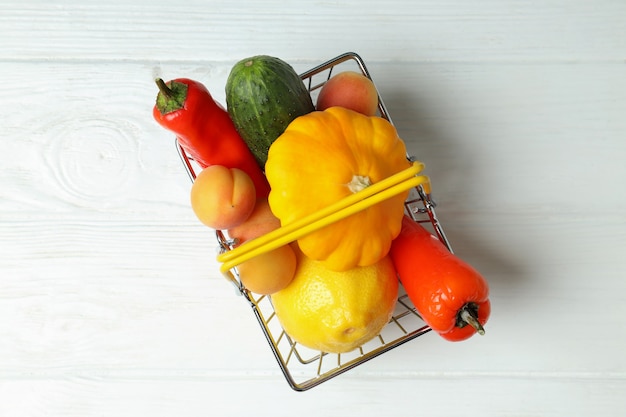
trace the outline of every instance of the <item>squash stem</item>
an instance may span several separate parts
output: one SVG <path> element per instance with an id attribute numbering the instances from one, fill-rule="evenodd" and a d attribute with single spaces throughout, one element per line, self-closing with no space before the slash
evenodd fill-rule
<path id="1" fill-rule="evenodd" d="M 372 185 L 372 183 L 369 177 L 365 176 L 358 175 L 354 175 L 351 181 L 347 185 L 350 190 L 352 193 L 356 193 Z"/>

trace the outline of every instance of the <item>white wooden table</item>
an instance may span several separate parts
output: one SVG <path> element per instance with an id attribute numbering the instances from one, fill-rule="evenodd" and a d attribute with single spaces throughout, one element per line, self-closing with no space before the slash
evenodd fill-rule
<path id="1" fill-rule="evenodd" d="M 254 2 L 78 1 L 4 0 L 0 12 L 0 352 L 0 417 L 47 416 L 366 416 L 622 416 L 626 407 L 626 193 L 626 3 L 620 0 L 576 1 L 376 1 L 344 2 L 276 1 Z M 218 273 L 214 234 L 197 222 L 188 205 L 189 181 L 174 149 L 173 138 L 154 122 L 150 113 L 156 95 L 155 76 L 195 78 L 205 83 L 220 102 L 229 68 L 240 58 L 262 53 L 280 57 L 301 71 L 348 50 L 364 57 L 396 124 L 412 153 L 425 162 L 433 183 L 439 216 L 457 254 L 476 266 L 491 281 L 493 313 L 485 336 L 454 344 L 428 334 L 302 394 L 289 390 L 248 307 Z"/>

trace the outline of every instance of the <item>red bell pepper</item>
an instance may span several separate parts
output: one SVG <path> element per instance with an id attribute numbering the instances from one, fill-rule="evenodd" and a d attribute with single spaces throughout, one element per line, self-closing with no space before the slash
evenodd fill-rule
<path id="1" fill-rule="evenodd" d="M 487 281 L 471 266 L 449 251 L 445 245 L 422 226 L 405 215 L 399 236 L 392 242 L 390 254 L 401 282 L 409 298 L 424 321 L 444 339 L 452 341 L 462 341 L 477 333 L 484 334 L 484 326 L 490 315 L 489 287 Z"/>
<path id="2" fill-rule="evenodd" d="M 182 148 L 203 168 L 212 165 L 221 165 L 230 168 L 239 168 L 245 172 L 251 177 L 256 189 L 257 198 L 265 198 L 269 194 L 270 188 L 266 178 L 250 150 L 238 133 L 225 108 L 214 100 L 210 93 L 202 83 L 186 78 L 175 79 L 166 83 L 160 78 L 155 81 L 159 88 L 156 103 L 153 109 L 153 117 L 160 125 L 175 134 Z"/>

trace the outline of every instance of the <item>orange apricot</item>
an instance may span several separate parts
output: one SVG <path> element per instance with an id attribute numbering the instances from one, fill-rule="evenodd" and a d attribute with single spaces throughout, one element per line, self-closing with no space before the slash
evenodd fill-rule
<path id="1" fill-rule="evenodd" d="M 344 71 L 333 76 L 323 85 L 317 98 L 316 109 L 322 111 L 330 107 L 339 106 L 353 110 L 368 116 L 375 116 L 378 110 L 378 92 L 373 82 L 366 76 L 361 73 L 353 71 Z"/>
<path id="2" fill-rule="evenodd" d="M 254 184 L 248 174 L 237 168 L 229 168 L 219 165 L 212 165 L 203 169 L 197 176 L 191 188 L 191 205 L 195 214 L 202 223 L 214 229 L 225 230 L 236 226 L 246 221 L 254 210 L 256 202 L 256 193 Z"/>
<path id="3" fill-rule="evenodd" d="M 272 294 L 281 290 L 289 285 L 295 275 L 297 262 L 295 253 L 290 245 L 285 245 L 278 248 L 255 257 L 241 264 L 237 268 L 241 282 L 247 289 L 257 294 L 266 295 Z"/>
<path id="4" fill-rule="evenodd" d="M 291 245 L 285 245 L 271 251 L 256 256 L 236 267 L 241 281 L 246 288 L 254 293 L 268 295 L 285 288 L 292 281 L 296 267 L 296 255 Z M 254 210 L 247 220 L 227 231 L 229 237 L 235 240 L 235 247 L 281 227 L 280 220 L 272 213 L 267 198 L 257 199 Z"/>
<path id="5" fill-rule="evenodd" d="M 236 239 L 236 243 L 235 246 L 265 234 L 280 227 L 281 226 L 280 221 L 271 211 L 267 198 L 263 198 L 257 200 L 253 211 L 245 222 L 228 229 L 228 236 L 232 239 Z"/>

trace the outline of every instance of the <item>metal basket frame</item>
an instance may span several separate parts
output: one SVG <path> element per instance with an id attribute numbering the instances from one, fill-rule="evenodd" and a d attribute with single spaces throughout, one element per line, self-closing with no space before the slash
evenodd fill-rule
<path id="1" fill-rule="evenodd" d="M 295 342 L 284 332 L 274 312 L 269 296 L 255 294 L 246 289 L 239 279 L 236 267 L 224 275 L 236 288 L 238 293 L 249 303 L 276 360 L 290 387 L 296 391 L 305 391 L 341 374 L 432 330 L 422 320 L 401 286 L 393 315 L 389 322 L 376 338 L 351 352 L 342 354 L 335 354 L 313 351 Z M 341 67 L 345 70 L 359 71 L 372 80 L 372 78 L 362 58 L 354 52 L 346 52 L 299 75 L 313 98 L 325 83 Z M 451 247 L 435 212 L 435 203 L 430 194 L 425 193 L 420 185 L 411 190 L 409 196 L 405 202 L 405 210 L 414 220 L 431 228 L 433 233 L 452 251 Z M 176 141 L 176 148 L 188 174 L 192 182 L 196 179 L 196 168 L 192 159 Z M 221 251 L 231 250 L 233 243 L 222 231 L 216 230 L 216 237 Z M 379 115 L 394 124 L 379 93 Z M 408 160 L 414 160 L 411 156 L 407 155 Z"/>

